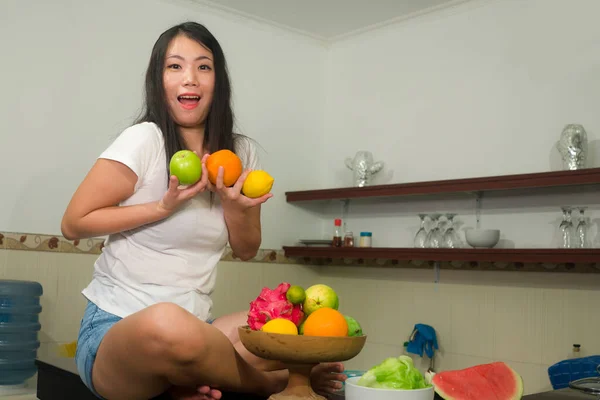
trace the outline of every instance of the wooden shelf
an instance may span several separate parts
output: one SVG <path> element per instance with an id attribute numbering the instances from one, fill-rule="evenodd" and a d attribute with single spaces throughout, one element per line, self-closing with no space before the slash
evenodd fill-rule
<path id="1" fill-rule="evenodd" d="M 323 200 L 380 197 L 424 195 L 431 194 L 495 191 L 508 190 L 575 186 L 600 184 L 600 168 L 589 168 L 589 169 L 547 172 L 474 178 L 382 185 L 378 185 L 363 187 L 354 187 L 286 192 L 286 201 L 289 203 L 293 202 Z"/>
<path id="2" fill-rule="evenodd" d="M 284 246 L 283 249 L 286 257 L 295 258 L 349 258 L 372 259 L 382 259 L 404 261 L 416 261 L 414 260 L 449 262 L 455 261 L 474 262 L 538 263 L 547 263 L 554 264 L 571 263 L 575 264 L 580 263 L 600 264 L 600 249 L 555 249 L 547 248 L 525 249 L 434 249 L 408 248 L 344 248 L 297 246 Z"/>

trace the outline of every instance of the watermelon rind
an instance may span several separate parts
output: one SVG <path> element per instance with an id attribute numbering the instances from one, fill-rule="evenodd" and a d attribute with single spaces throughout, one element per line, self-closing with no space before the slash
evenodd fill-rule
<path id="1" fill-rule="evenodd" d="M 523 381 L 521 376 L 513 369 L 504 362 L 493 362 L 495 363 L 483 364 L 459 370 L 438 372 L 432 378 L 432 382 L 435 392 L 441 397 L 446 400 L 520 400 L 523 395 Z M 494 384 L 499 385 L 503 388 L 514 388 L 506 393 L 497 393 L 494 389 Z M 491 371 L 493 371 L 489 374 L 485 374 Z"/>

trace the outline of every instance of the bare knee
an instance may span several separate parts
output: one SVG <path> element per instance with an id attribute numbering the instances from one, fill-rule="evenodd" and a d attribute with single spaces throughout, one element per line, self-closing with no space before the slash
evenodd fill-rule
<path id="1" fill-rule="evenodd" d="M 187 364 L 202 356 L 205 346 L 202 339 L 201 326 L 204 322 L 179 306 L 172 303 L 159 303 L 144 310 L 143 318 L 141 318 L 139 326 L 141 337 L 147 339 L 147 347 L 149 352 L 158 359 L 169 360 L 178 364 Z"/>
<path id="2" fill-rule="evenodd" d="M 231 342 L 235 343 L 239 341 L 238 327 L 246 324 L 248 316 L 247 312 L 238 312 L 230 314 L 217 318 L 212 325 L 219 330 L 228 337 Z"/>

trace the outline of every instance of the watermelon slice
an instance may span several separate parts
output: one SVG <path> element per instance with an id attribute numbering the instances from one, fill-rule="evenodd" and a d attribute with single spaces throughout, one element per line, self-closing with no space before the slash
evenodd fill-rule
<path id="1" fill-rule="evenodd" d="M 479 365 L 460 370 L 450 371 L 446 371 L 435 374 L 432 379 L 432 383 L 437 394 L 446 400 L 517 400 L 522 398 L 523 394 L 523 382 L 521 376 L 506 364 L 502 362 L 495 362 L 493 363 Z"/>

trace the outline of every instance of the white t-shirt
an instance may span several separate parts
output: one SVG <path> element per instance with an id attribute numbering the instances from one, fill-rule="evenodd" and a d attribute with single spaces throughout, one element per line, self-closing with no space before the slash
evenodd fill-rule
<path id="1" fill-rule="evenodd" d="M 219 199 L 215 193 L 212 209 L 208 189 L 186 203 L 170 217 L 138 228 L 109 236 L 100 256 L 96 262 L 92 282 L 82 291 L 83 295 L 102 309 L 123 318 L 156 303 L 169 302 L 177 304 L 203 320 L 211 318 L 212 301 L 210 296 L 214 289 L 216 277 L 216 267 L 227 245 L 228 233 Z M 118 161 L 128 166 L 138 177 L 133 195 L 120 204 L 124 206 L 159 201 L 167 191 L 166 156 L 162 134 L 158 126 L 152 123 L 141 123 L 126 129 L 99 157 Z M 259 169 L 257 154 L 251 141 L 243 138 L 236 141 L 236 151 L 245 168 Z"/>

